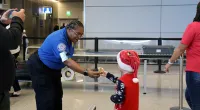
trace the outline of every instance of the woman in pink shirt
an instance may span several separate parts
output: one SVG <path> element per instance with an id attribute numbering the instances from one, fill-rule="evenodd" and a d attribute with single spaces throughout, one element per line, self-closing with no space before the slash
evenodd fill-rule
<path id="1" fill-rule="evenodd" d="M 174 62 L 174 61 L 178 59 L 180 55 L 184 53 L 186 49 L 186 82 L 187 86 L 185 94 L 186 99 L 188 103 L 188 104 L 192 110 L 200 110 L 200 1 L 197 6 L 197 10 L 196 15 L 192 23 L 189 24 L 186 29 L 182 38 L 181 42 L 178 47 L 179 48 L 176 48 L 172 56 L 169 60 L 169 62 L 165 65 L 165 69 L 168 73 L 169 69 Z"/>

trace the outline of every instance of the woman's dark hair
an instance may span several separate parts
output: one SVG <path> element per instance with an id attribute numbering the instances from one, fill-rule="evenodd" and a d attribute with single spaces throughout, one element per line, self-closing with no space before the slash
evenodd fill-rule
<path id="1" fill-rule="evenodd" d="M 196 15 L 193 21 L 196 22 L 194 21 L 199 22 L 200 22 L 200 1 L 197 6 Z"/>
<path id="2" fill-rule="evenodd" d="M 74 29 L 78 27 L 83 27 L 84 28 L 83 24 L 79 21 L 78 20 L 74 20 L 72 21 L 68 24 L 67 24 L 66 28 L 69 29 Z"/>

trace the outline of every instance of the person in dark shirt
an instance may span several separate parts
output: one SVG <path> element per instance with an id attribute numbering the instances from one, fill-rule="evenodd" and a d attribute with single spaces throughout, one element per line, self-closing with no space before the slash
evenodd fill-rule
<path id="1" fill-rule="evenodd" d="M 12 93 L 10 93 L 10 97 L 18 97 L 20 95 L 21 91 L 19 90 L 21 90 L 17 77 L 15 77 L 13 85 L 14 92 Z M 10 50 L 11 54 L 14 56 L 15 64 L 16 69 L 17 67 L 17 57 L 19 56 L 20 52 L 20 45 L 15 49 Z M 10 25 L 6 26 L 6 29 L 9 29 L 10 27 Z"/>
<path id="2" fill-rule="evenodd" d="M 60 30 L 59 29 L 59 27 L 57 23 L 54 27 L 54 31 Z"/>
<path id="3" fill-rule="evenodd" d="M 18 97 L 20 95 L 21 91 L 21 90 L 18 79 L 16 78 L 18 77 L 15 77 L 13 85 L 14 92 L 12 93 L 10 93 L 10 97 Z M 11 54 L 14 56 L 15 64 L 16 69 L 17 67 L 17 57 L 19 56 L 20 52 L 20 44 L 17 49 L 11 50 L 10 49 Z"/>
<path id="4" fill-rule="evenodd" d="M 11 10 L 7 10 L 2 16 L 0 20 L 0 53 L 1 51 L 0 58 L 0 110 L 10 110 L 10 109 L 9 90 L 13 83 L 15 75 L 15 70 L 14 57 L 11 55 L 10 50 L 15 49 L 20 45 L 23 28 L 23 23 L 25 19 L 25 10 L 23 9 L 17 12 L 18 11 L 13 11 L 12 14 L 12 18 L 8 18 L 8 15 L 10 11 L 15 10 L 13 9 L 9 9 Z M 8 29 L 4 28 L 9 24 L 10 24 L 10 28 Z"/>
<path id="5" fill-rule="evenodd" d="M 65 23 L 63 23 L 63 25 L 59 28 L 61 29 L 65 27 Z"/>

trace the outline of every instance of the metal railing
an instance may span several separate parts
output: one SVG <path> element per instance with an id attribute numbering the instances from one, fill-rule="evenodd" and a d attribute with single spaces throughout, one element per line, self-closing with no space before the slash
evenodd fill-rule
<path id="1" fill-rule="evenodd" d="M 79 40 L 94 40 L 95 44 L 94 42 L 94 52 L 99 52 L 99 41 L 102 40 L 157 40 L 158 44 L 158 45 L 162 45 L 162 41 L 165 40 L 173 40 L 171 41 L 181 40 L 181 38 L 122 38 L 124 37 L 118 38 L 111 38 L 99 37 L 101 38 L 95 37 L 91 37 L 89 38 L 82 38 Z M 42 37 L 23 37 L 23 60 L 25 60 L 26 43 L 26 41 L 25 43 L 26 39 L 46 39 Z M 162 63 L 161 60 L 158 60 L 158 70 L 155 71 L 155 73 L 163 73 L 163 70 L 162 72 L 161 67 Z M 95 57 L 94 59 L 96 63 L 94 64 L 98 63 L 98 57 Z M 95 64 L 95 69 L 97 69 L 97 67 Z"/>
<path id="2" fill-rule="evenodd" d="M 182 54 L 180 57 L 180 61 L 179 76 L 179 105 L 176 107 L 171 107 L 170 110 L 190 110 L 190 109 L 183 107 L 183 60 L 184 56 Z"/>

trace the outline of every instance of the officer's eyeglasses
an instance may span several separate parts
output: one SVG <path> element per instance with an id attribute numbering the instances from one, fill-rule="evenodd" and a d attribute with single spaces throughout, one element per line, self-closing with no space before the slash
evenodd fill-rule
<path id="1" fill-rule="evenodd" d="M 76 35 L 77 36 L 80 38 L 83 37 L 83 34 L 78 33 L 74 30 L 72 28 L 72 30 Z"/>

